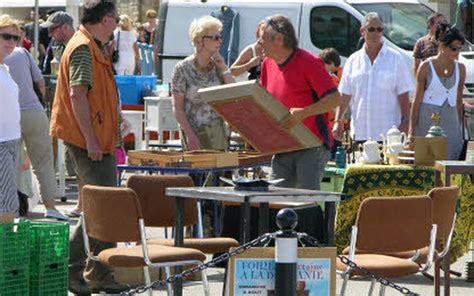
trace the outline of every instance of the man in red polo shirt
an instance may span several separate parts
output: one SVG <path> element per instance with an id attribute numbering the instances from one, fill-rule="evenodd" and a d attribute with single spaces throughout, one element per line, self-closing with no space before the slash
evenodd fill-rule
<path id="1" fill-rule="evenodd" d="M 275 15 L 266 19 L 264 27 L 264 32 L 258 41 L 262 46 L 266 58 L 262 64 L 260 81 L 263 87 L 281 102 L 290 110 L 290 115 L 280 124 L 284 128 L 289 128 L 300 122 L 304 123 L 322 143 L 321 146 L 292 152 L 276 154 L 272 160 L 272 177 L 286 179 L 280 186 L 320 190 L 320 183 L 324 173 L 324 169 L 330 155 L 330 148 L 334 144 L 327 113 L 339 105 L 340 98 L 337 88 L 326 70 L 322 59 L 298 47 L 298 43 L 293 25 L 287 17 L 280 15 Z"/>

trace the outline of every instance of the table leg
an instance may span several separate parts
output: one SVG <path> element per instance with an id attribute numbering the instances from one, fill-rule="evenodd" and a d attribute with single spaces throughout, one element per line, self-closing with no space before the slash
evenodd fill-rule
<path id="1" fill-rule="evenodd" d="M 450 185 L 451 174 L 445 173 L 445 177 L 444 184 L 445 187 L 449 187 Z"/>
<path id="2" fill-rule="evenodd" d="M 176 209 L 176 214 L 175 212 L 176 218 L 175 223 L 176 227 L 175 234 L 175 246 L 179 247 L 183 246 L 184 240 L 184 199 L 180 197 L 175 197 Z M 174 282 L 174 296 L 182 296 L 182 280 L 179 279 Z M 183 268 L 182 266 L 177 266 L 175 269 L 175 273 L 178 274 L 182 272 Z"/>
<path id="3" fill-rule="evenodd" d="M 441 175 L 440 171 L 439 170 L 435 170 L 435 187 L 440 187 L 442 186 Z"/>
<path id="4" fill-rule="evenodd" d="M 248 242 L 250 239 L 250 226 L 251 228 L 250 221 L 250 204 L 247 198 L 241 205 L 241 241 L 240 239 L 241 244 Z"/>
<path id="5" fill-rule="evenodd" d="M 435 260 L 434 265 L 434 296 L 440 296 L 440 260 Z"/>
<path id="6" fill-rule="evenodd" d="M 450 294 L 450 252 L 449 250 L 443 258 L 443 262 L 444 282 L 444 294 L 445 296 L 449 296 Z"/>
<path id="7" fill-rule="evenodd" d="M 261 235 L 268 232 L 269 230 L 269 203 L 260 203 L 259 210 L 259 235 Z"/>
<path id="8" fill-rule="evenodd" d="M 123 170 L 119 169 L 117 169 L 117 186 L 119 187 L 121 186 L 121 182 L 122 178 Z"/>
<path id="9" fill-rule="evenodd" d="M 335 214 L 335 202 L 325 202 L 324 216 L 325 220 L 325 241 L 328 246 L 334 246 L 334 236 Z"/>

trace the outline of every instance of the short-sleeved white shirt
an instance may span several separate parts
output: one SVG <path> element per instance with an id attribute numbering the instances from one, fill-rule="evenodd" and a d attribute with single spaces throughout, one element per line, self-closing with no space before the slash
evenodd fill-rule
<path id="1" fill-rule="evenodd" d="M 351 107 L 351 136 L 354 140 L 361 141 L 367 140 L 369 137 L 377 141 L 382 141 L 380 134 L 384 134 L 394 125 L 398 126 L 401 122 L 401 110 L 398 98 L 398 95 L 408 92 L 413 91 L 414 87 L 409 69 L 402 56 L 394 50 L 390 48 L 384 43 L 380 51 L 373 64 L 371 62 L 364 47 L 351 55 L 346 62 L 341 80 L 339 86 L 339 91 L 343 94 L 351 96 L 350 109 Z"/>
<path id="2" fill-rule="evenodd" d="M 1 96 L 0 121 L 0 142 L 15 140 L 21 138 L 20 119 L 19 92 L 19 89 L 17 85 L 10 75 L 7 65 L 0 64 L 0 92 Z"/>

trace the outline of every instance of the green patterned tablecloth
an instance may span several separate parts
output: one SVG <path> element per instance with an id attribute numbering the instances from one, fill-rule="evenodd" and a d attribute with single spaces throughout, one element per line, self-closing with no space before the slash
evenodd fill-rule
<path id="1" fill-rule="evenodd" d="M 355 222 L 356 216 L 359 206 L 363 199 L 373 196 L 405 196 L 425 194 L 434 186 L 434 167 L 417 167 L 402 165 L 395 166 L 373 165 L 350 165 L 346 170 L 342 189 L 342 193 L 346 194 L 347 199 L 338 205 L 336 221 L 335 238 L 336 245 L 339 252 L 349 245 L 350 239 L 351 229 Z M 452 180 L 452 184 L 458 184 L 461 188 L 457 219 L 451 248 L 453 260 L 461 256 L 467 251 L 470 242 L 474 236 L 474 189 L 469 176 L 454 175 Z"/>

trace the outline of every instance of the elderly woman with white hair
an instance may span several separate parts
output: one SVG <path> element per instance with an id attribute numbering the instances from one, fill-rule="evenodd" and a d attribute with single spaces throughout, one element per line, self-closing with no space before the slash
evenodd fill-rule
<path id="1" fill-rule="evenodd" d="M 202 88 L 234 82 L 234 79 L 219 52 L 222 41 L 221 33 L 222 23 L 216 18 L 209 16 L 205 16 L 193 21 L 189 30 L 190 39 L 196 51 L 176 65 L 172 77 L 172 98 L 174 114 L 184 134 L 184 143 L 186 150 L 207 149 L 228 149 L 228 131 L 222 119 L 211 107 L 198 96 L 197 91 Z"/>
<path id="2" fill-rule="evenodd" d="M 139 56 L 139 51 L 137 42 L 138 34 L 133 28 L 133 20 L 127 15 L 123 14 L 119 16 L 119 22 L 117 30 L 114 31 L 114 39 L 116 43 L 116 47 L 118 50 L 118 60 L 114 62 L 114 68 L 118 75 L 133 75 L 135 72 L 137 66 L 140 67 Z"/>

